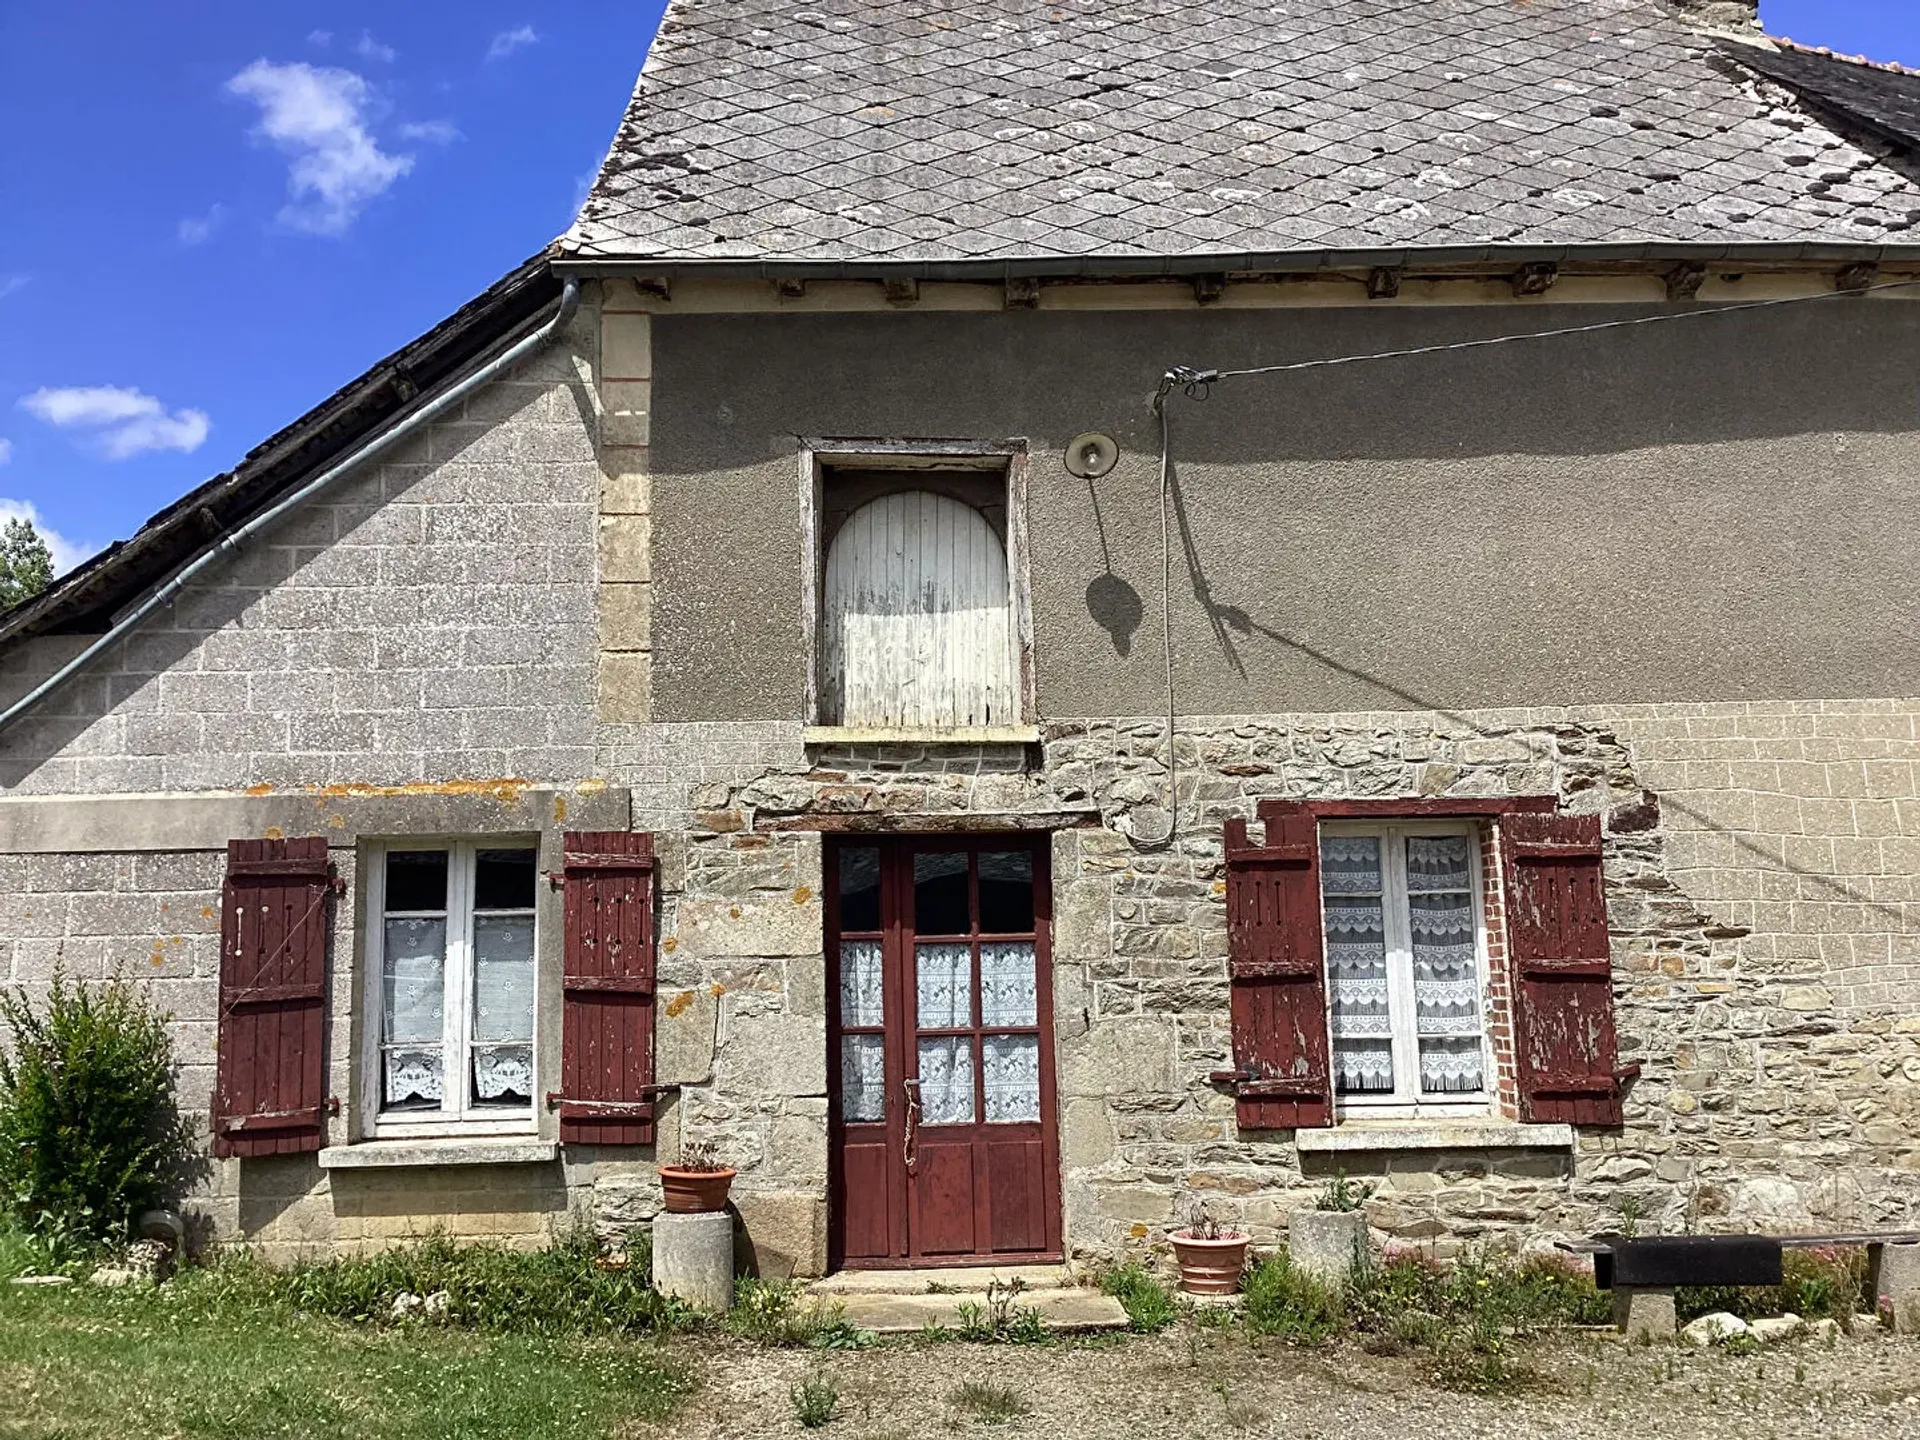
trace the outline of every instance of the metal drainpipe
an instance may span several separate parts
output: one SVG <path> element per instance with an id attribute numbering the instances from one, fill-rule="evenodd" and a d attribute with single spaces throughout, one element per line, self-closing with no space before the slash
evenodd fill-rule
<path id="1" fill-rule="evenodd" d="M 237 528 L 175 574 L 89 646 L 0 715 L 0 731 L 5 731 L 41 700 L 53 693 L 150 615 L 175 598 L 194 577 L 363 464 L 419 430 L 456 403 L 550 341 L 570 321 L 579 303 L 579 280 L 567 276 L 557 311 L 546 323 L 476 371 L 385 430 L 373 436 L 311 480 Z"/>

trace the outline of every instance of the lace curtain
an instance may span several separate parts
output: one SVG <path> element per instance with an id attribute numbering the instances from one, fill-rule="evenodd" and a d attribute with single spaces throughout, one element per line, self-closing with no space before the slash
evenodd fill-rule
<path id="1" fill-rule="evenodd" d="M 1333 1071 L 1339 1093 L 1392 1093 L 1394 1081 L 1380 840 L 1371 836 L 1332 836 L 1322 839 L 1322 879 L 1333 1040 Z"/>
<path id="2" fill-rule="evenodd" d="M 530 1105 L 533 1097 L 534 923 L 532 916 L 481 915 L 474 917 L 473 1099 L 481 1103 Z"/>
<path id="3" fill-rule="evenodd" d="M 966 943 L 954 944 L 921 944 L 915 948 L 917 1029 L 959 1028 L 972 1024 L 971 949 Z"/>
<path id="4" fill-rule="evenodd" d="M 1474 919 L 1470 875 L 1469 836 L 1454 835 L 1406 838 L 1408 909 L 1421 1088 L 1424 1093 L 1473 1092 L 1483 1088 L 1481 1000 L 1475 953 Z"/>
<path id="5" fill-rule="evenodd" d="M 961 1124 L 971 1123 L 975 1119 L 972 1041 L 969 1036 L 954 1037 L 922 1037 L 918 1040 L 920 1123 L 924 1125 Z"/>
<path id="6" fill-rule="evenodd" d="M 840 953 L 840 1023 L 853 1028 L 884 1025 L 884 997 L 882 971 L 882 944 L 879 940 L 842 942 Z"/>
<path id="7" fill-rule="evenodd" d="M 438 1107 L 444 1092 L 442 1045 L 445 985 L 444 968 L 446 921 L 435 918 L 389 918 L 384 921 L 383 1026 L 383 1102 L 386 1107 Z"/>
<path id="8" fill-rule="evenodd" d="M 981 990 L 982 1026 L 1026 1026 L 1037 1024 L 1037 973 L 1035 947 L 1032 942 L 982 943 L 981 948 Z"/>
<path id="9" fill-rule="evenodd" d="M 1013 1123 L 1036 1122 L 1040 1119 L 1039 1043 L 1036 1035 L 987 1035 L 982 1040 L 982 1062 L 986 1109 L 985 1118 L 988 1123 Z"/>

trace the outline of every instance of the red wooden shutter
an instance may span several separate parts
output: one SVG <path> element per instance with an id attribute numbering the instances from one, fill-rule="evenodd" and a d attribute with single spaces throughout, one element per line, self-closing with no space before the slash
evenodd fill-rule
<path id="1" fill-rule="evenodd" d="M 567 833 L 564 838 L 564 1008 L 560 1139 L 567 1144 L 648 1145 L 654 1141 L 654 997 L 655 975 L 651 835 L 617 831 Z"/>
<path id="2" fill-rule="evenodd" d="M 223 892 L 217 1073 L 211 1113 L 216 1156 L 253 1157 L 319 1150 L 324 1142 L 328 897 L 332 890 L 326 838 L 231 840 Z"/>
<path id="3" fill-rule="evenodd" d="M 1227 894 L 1231 985 L 1231 1026 L 1239 1126 L 1257 1129 L 1324 1127 L 1333 1124 L 1316 819 L 1303 803 L 1269 799 L 1258 807 L 1266 828 L 1263 845 L 1250 845 L 1245 820 L 1226 823 Z"/>
<path id="4" fill-rule="evenodd" d="M 1528 1121 L 1618 1126 L 1623 1120 L 1613 1001 L 1611 960 L 1602 870 L 1600 817 L 1513 813 L 1500 819 L 1509 952 L 1511 956 L 1515 1012 L 1515 1049 L 1522 1115 Z"/>

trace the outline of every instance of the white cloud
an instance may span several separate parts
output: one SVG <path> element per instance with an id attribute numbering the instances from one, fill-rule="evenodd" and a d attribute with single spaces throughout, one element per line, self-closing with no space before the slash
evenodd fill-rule
<path id="1" fill-rule="evenodd" d="M 4 299 L 28 285 L 32 279 L 30 275 L 22 273 L 0 274 L 0 299 Z"/>
<path id="2" fill-rule="evenodd" d="M 308 43 L 318 48 L 325 48 L 329 46 L 333 38 L 332 32 L 325 29 L 314 29 L 307 37 Z"/>
<path id="3" fill-rule="evenodd" d="M 356 73 L 297 62 L 278 66 L 262 58 L 249 65 L 226 83 L 228 92 L 253 100 L 261 110 L 257 132 L 290 157 L 289 190 L 293 198 L 279 213 L 279 220 L 290 228 L 320 235 L 343 234 L 364 207 L 412 169 L 413 156 L 383 153 L 366 124 L 373 97 L 368 83 Z"/>
<path id="4" fill-rule="evenodd" d="M 11 463 L 13 446 L 11 439 L 0 438 L 0 467 Z"/>
<path id="5" fill-rule="evenodd" d="M 506 58 L 519 49 L 538 43 L 539 37 L 531 25 L 527 24 L 508 31 L 499 32 L 492 39 L 486 57 L 489 62 Z"/>
<path id="6" fill-rule="evenodd" d="M 382 63 L 390 63 L 397 59 L 397 50 L 374 39 L 368 30 L 363 29 L 359 38 L 354 47 L 357 54 L 366 59 Z"/>
<path id="7" fill-rule="evenodd" d="M 449 144 L 462 137 L 452 121 L 440 119 L 420 122 L 408 122 L 400 125 L 397 132 L 402 139 L 421 141 L 436 144 Z"/>
<path id="8" fill-rule="evenodd" d="M 158 399 L 130 387 L 98 386 L 43 388 L 21 399 L 20 405 L 43 422 L 57 428 L 80 431 L 107 460 L 123 460 L 152 450 L 172 450 L 189 454 L 203 443 L 210 429 L 210 418 L 200 410 L 184 408 L 169 412 Z"/>
<path id="9" fill-rule="evenodd" d="M 31 523 L 50 550 L 55 574 L 64 572 L 96 552 L 100 547 L 73 542 L 49 527 L 31 502 L 4 498 L 0 498 L 0 525 L 12 520 L 23 519 Z"/>
<path id="10" fill-rule="evenodd" d="M 216 232 L 223 222 L 226 211 L 222 204 L 214 203 L 204 215 L 183 217 L 177 224 L 177 237 L 180 244 L 191 247 L 205 243 Z"/>

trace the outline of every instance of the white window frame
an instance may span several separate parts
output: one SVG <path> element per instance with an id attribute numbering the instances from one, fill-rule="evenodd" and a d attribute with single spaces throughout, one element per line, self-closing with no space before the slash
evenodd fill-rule
<path id="1" fill-rule="evenodd" d="M 1498 1078 L 1491 1038 L 1496 1015 L 1492 1004 L 1481 825 L 1469 820 L 1368 819 L 1320 822 L 1321 835 L 1377 837 L 1381 839 L 1383 902 L 1387 955 L 1389 1008 L 1394 1020 L 1392 1051 L 1396 1089 L 1390 1094 L 1366 1095 L 1340 1094 L 1331 1072 L 1329 1080 L 1337 1123 L 1345 1119 L 1375 1120 L 1483 1117 L 1493 1112 L 1497 1104 Z M 1444 1096 L 1423 1097 L 1418 1081 L 1418 1038 L 1413 991 L 1412 957 L 1405 870 L 1405 836 L 1463 835 L 1469 842 L 1469 878 L 1474 917 L 1474 950 L 1480 1000 L 1483 1089 L 1476 1092 L 1450 1092 Z M 1332 977 L 1326 968 L 1329 1060 L 1334 1055 Z M 1324 935 L 1324 889 L 1321 896 Z"/>
<path id="2" fill-rule="evenodd" d="M 532 909 L 486 913 L 527 914 L 533 920 L 535 968 L 533 1042 L 533 1093 L 524 1115 L 469 1104 L 468 1083 L 474 974 L 472 931 L 476 855 L 480 850 L 525 849 L 534 852 L 538 885 L 539 836 L 506 835 L 467 839 L 428 837 L 383 840 L 367 847 L 364 1010 L 362 1091 L 370 1138 L 457 1133 L 463 1135 L 523 1135 L 537 1133 L 542 1079 L 538 969 L 542 935 L 537 892 Z M 387 855 L 394 851 L 437 851 L 448 853 L 445 982 L 443 1001 L 443 1097 L 441 1110 L 383 1111 L 384 947 Z M 439 916 L 441 911 L 398 913 L 402 915 Z"/>
<path id="3" fill-rule="evenodd" d="M 945 441 L 804 437 L 798 452 L 802 556 L 802 634 L 805 669 L 806 742 L 815 745 L 874 739 L 874 735 L 923 743 L 1030 743 L 1038 739 L 1027 511 L 1028 442 L 1023 438 Z M 861 470 L 963 472 L 1000 476 L 1007 497 L 1005 546 L 1015 652 L 1017 717 L 1004 727 L 875 731 L 822 724 L 822 650 L 819 631 L 827 549 L 821 528 L 828 471 Z"/>

